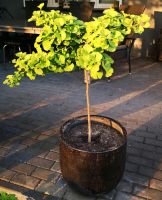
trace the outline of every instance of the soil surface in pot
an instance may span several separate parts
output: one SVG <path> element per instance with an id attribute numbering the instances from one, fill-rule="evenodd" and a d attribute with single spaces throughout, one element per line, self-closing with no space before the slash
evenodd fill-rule
<path id="1" fill-rule="evenodd" d="M 101 123 L 96 122 L 92 122 L 92 142 L 90 143 L 88 143 L 88 128 L 86 123 L 84 124 L 79 124 L 76 126 L 71 128 L 68 132 L 69 133 L 64 134 L 63 137 L 68 144 L 75 148 L 86 151 L 91 152 L 102 152 L 110 150 L 113 150 L 121 146 L 125 141 L 125 137 L 121 134 L 115 129 Z"/>

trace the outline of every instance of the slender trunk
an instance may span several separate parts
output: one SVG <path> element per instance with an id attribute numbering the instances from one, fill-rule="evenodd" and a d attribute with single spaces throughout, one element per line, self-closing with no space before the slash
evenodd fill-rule
<path id="1" fill-rule="evenodd" d="M 91 124 L 90 109 L 90 104 L 89 89 L 89 82 L 88 71 L 84 70 L 84 73 L 86 85 L 86 94 L 87 108 L 88 122 L 88 143 L 91 143 L 91 133 L 92 135 L 91 130 Z"/>

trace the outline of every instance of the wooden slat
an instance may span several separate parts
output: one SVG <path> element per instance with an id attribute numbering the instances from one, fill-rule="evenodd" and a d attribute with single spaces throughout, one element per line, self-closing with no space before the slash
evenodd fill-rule
<path id="1" fill-rule="evenodd" d="M 14 26 L 0 25 L 0 31 L 3 32 L 14 32 L 21 33 L 36 34 L 40 34 L 40 33 L 42 29 L 40 28 L 32 27 L 28 27 Z"/>

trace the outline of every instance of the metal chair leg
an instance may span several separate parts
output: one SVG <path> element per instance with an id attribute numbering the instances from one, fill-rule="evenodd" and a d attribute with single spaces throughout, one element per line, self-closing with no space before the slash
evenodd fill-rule
<path id="1" fill-rule="evenodd" d="M 135 38 L 133 38 L 131 42 L 130 46 L 128 46 L 127 52 L 127 56 L 129 68 L 129 74 L 130 76 L 132 72 L 131 61 L 131 53 L 135 40 Z"/>
<path id="2" fill-rule="evenodd" d="M 3 47 L 3 56 L 4 66 L 6 62 L 6 55 L 5 48 L 9 45 L 5 44 Z"/>
<path id="3" fill-rule="evenodd" d="M 28 44 L 28 48 L 30 55 L 32 53 L 32 49 L 30 44 Z"/>

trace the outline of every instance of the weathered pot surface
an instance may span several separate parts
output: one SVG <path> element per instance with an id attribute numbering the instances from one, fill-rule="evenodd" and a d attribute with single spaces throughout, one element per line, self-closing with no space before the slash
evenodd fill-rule
<path id="1" fill-rule="evenodd" d="M 64 179 L 71 185 L 85 193 L 92 193 L 94 194 L 99 193 L 108 192 L 115 188 L 120 180 L 124 172 L 125 163 L 126 157 L 127 135 L 125 128 L 118 122 L 110 118 L 101 116 L 97 116 L 93 115 L 90 119 L 94 122 L 97 122 L 113 128 L 117 130 L 119 134 L 121 134 L 124 139 L 123 144 L 117 148 L 111 149 L 106 150 L 108 151 L 100 152 L 92 152 L 81 150 L 70 145 L 66 142 L 64 135 L 67 134 L 70 129 L 79 124 L 83 124 L 87 123 L 87 116 L 83 116 L 67 121 L 61 128 L 60 154 L 60 161 L 62 174 Z"/>

